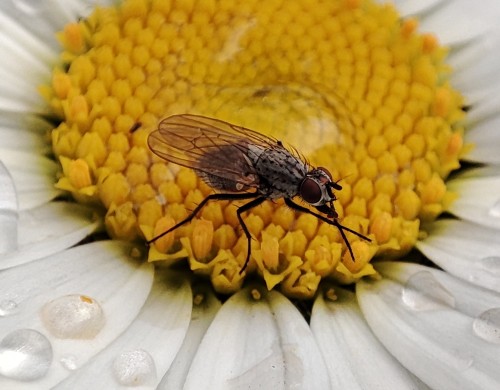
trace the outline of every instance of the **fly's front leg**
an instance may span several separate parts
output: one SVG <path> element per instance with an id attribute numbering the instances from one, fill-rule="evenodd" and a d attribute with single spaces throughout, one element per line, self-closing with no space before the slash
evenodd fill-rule
<path id="1" fill-rule="evenodd" d="M 343 240 L 345 243 L 353 261 L 356 261 L 350 244 L 345 234 L 344 230 L 354 234 L 366 241 L 371 242 L 371 239 L 354 230 L 342 225 L 335 219 L 331 220 L 323 216 L 312 211 L 307 208 L 295 203 L 290 198 L 285 198 L 285 204 L 291 208 L 298 211 L 310 214 L 327 223 L 336 227 L 339 231 Z"/>

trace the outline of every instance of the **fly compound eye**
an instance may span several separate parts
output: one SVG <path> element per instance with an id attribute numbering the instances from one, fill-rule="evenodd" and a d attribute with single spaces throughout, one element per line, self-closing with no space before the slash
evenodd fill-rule
<path id="1" fill-rule="evenodd" d="M 314 205 L 319 202 L 322 198 L 323 194 L 319 184 L 315 180 L 306 177 L 302 182 L 300 188 L 300 196 L 307 202 Z"/>

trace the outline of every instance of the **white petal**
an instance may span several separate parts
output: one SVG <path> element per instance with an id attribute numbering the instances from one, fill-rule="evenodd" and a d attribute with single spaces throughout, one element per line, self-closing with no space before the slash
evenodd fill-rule
<path id="1" fill-rule="evenodd" d="M 16 18 L 17 15 L 9 15 L 8 7 L 4 4 L 0 13 L 0 18 L 2 37 L 1 43 L 2 47 L 8 55 L 7 57 L 8 61 L 4 61 L 2 66 L 8 66 L 8 69 L 17 72 L 14 67 L 15 60 L 19 60 L 18 69 L 32 67 L 35 75 L 44 74 L 48 76 L 50 72 L 49 64 L 51 64 L 57 56 L 56 46 L 51 47 L 42 39 L 36 34 L 31 33 L 22 23 L 29 24 L 30 20 L 25 17 Z M 47 29 L 47 33 L 51 33 L 52 37 L 51 41 L 55 44 L 54 29 Z M 27 72 L 26 77 L 31 78 L 35 76 Z M 33 84 L 35 89 L 37 84 Z"/>
<path id="2" fill-rule="evenodd" d="M 494 90 L 498 93 L 500 82 L 497 77 L 500 60 L 496 54 L 500 48 L 500 28 L 496 27 L 485 34 L 466 45 L 460 47 L 450 53 L 449 62 L 452 66 L 454 71 L 451 75 L 452 85 L 467 96 L 467 104 L 475 104 L 477 98 L 488 94 L 495 96 Z"/>
<path id="3" fill-rule="evenodd" d="M 467 169 L 460 173 L 458 177 L 462 180 L 468 179 L 489 178 L 494 178 L 499 176 L 499 166 L 483 166 L 476 168 L 471 168 Z"/>
<path id="4" fill-rule="evenodd" d="M 457 193 L 458 197 L 449 207 L 449 211 L 463 219 L 474 222 L 480 225 L 490 227 L 496 229 L 500 229 L 500 176 L 480 177 L 475 178 L 470 176 L 464 177 L 458 177 L 447 182 L 448 188 L 451 192 Z"/>
<path id="5" fill-rule="evenodd" d="M 18 210 L 16 191 L 15 193 L 14 183 L 12 178 L 4 164 L 0 160 L 0 254 L 15 250 L 17 246 L 17 229 L 18 219 L 17 208 Z"/>
<path id="6" fill-rule="evenodd" d="M 424 240 L 417 242 L 417 248 L 437 265 L 452 274 L 469 282 L 500 292 L 500 252 L 499 231 L 479 226 L 469 222 L 454 220 L 441 220 L 424 227 L 428 235 Z"/>
<path id="7" fill-rule="evenodd" d="M 19 151 L 33 153 L 34 150 L 38 154 L 49 154 L 50 148 L 41 132 L 37 133 L 33 131 L 26 131 L 27 129 L 18 125 L 0 125 L 0 138 L 2 141 L 2 148 L 14 151 Z M 44 130 L 48 131 L 53 127 L 46 122 L 39 121 L 42 122 L 40 130 Z M 22 130 L 22 136 L 19 135 Z"/>
<path id="8" fill-rule="evenodd" d="M 185 276 L 172 273 L 159 272 L 156 276 L 152 291 L 140 313 L 124 333 L 109 346 L 96 356 L 87 364 L 54 389 L 86 389 L 113 389 L 130 388 L 131 384 L 136 388 L 147 389 L 155 389 L 160 380 L 172 363 L 185 338 L 191 316 L 192 302 L 192 295 L 190 287 Z M 153 358 L 144 366 L 144 362 L 130 359 L 124 365 L 116 366 L 120 354 L 129 354 L 133 351 L 141 351 Z M 150 370 L 144 373 L 145 368 Z"/>
<path id="9" fill-rule="evenodd" d="M 408 263 L 393 262 L 379 264 L 377 268 L 384 278 L 375 282 L 361 281 L 357 286 L 358 300 L 363 313 L 373 331 L 389 351 L 406 367 L 429 386 L 436 389 L 493 390 L 500 388 L 500 348 L 498 336 L 492 341 L 487 341 L 474 330 L 474 319 L 487 310 L 500 307 L 500 294 L 475 286 L 436 269 Z"/>
<path id="10" fill-rule="evenodd" d="M 19 24 L 22 31 L 26 34 L 31 34 L 34 38 L 39 37 L 42 42 L 46 44 L 49 43 L 51 48 L 55 51 L 59 51 L 59 45 L 56 41 L 54 33 L 62 29 L 64 25 L 70 22 L 75 22 L 78 18 L 85 17 L 97 5 L 104 6 L 116 3 L 116 0 L 46 0 L 42 1 L 20 0 L 3 0 L 0 4 L 0 11 L 8 16 Z M 37 49 L 44 52 L 45 56 L 49 54 L 41 45 Z M 55 58 L 54 54 L 51 58 Z"/>
<path id="11" fill-rule="evenodd" d="M 45 203 L 51 200 L 62 192 L 57 190 L 54 185 L 57 171 L 59 170 L 57 163 L 45 157 L 30 153 L 16 152 L 0 149 L 0 159 L 5 165 L 13 178 L 18 198 L 19 209 L 22 210 L 36 207 Z"/>
<path id="12" fill-rule="evenodd" d="M 8 0 L 0 2 L 0 51 L 3 55 L 3 60 L 0 65 L 0 73 L 4 76 L 0 80 L 0 112 L 15 112 L 21 114 L 32 112 L 43 113 L 47 112 L 47 104 L 37 90 L 37 86 L 44 83 L 49 83 L 53 66 L 60 50 L 60 46 L 55 37 L 55 32 L 62 29 L 64 25 L 88 14 L 92 11 L 94 1 L 66 1 L 54 0 L 39 2 L 34 2 L 26 0 Z M 108 3 L 111 1 L 101 1 L 97 3 Z"/>
<path id="13" fill-rule="evenodd" d="M 233 389 L 237 388 L 254 389 L 287 389 L 291 388 L 304 389 L 329 389 L 329 378 L 320 352 L 308 325 L 293 305 L 279 293 L 259 288 L 262 299 L 255 301 L 251 296 L 251 290 L 245 289 L 234 295 L 224 304 L 212 323 L 202 341 L 189 372 L 184 389 Z"/>
<path id="14" fill-rule="evenodd" d="M 41 96 L 37 93 L 34 87 L 33 88 L 35 80 L 29 81 L 20 79 L 21 75 L 16 75 L 8 74 L 8 78 L 0 79 L 0 89 L 2 92 L 0 95 L 0 111 L 10 111 L 22 113 L 22 112 L 41 111 L 41 109 L 45 104 Z M 37 77 L 37 81 L 41 79 L 41 77 Z M 4 49 L 0 45 L 0 50 Z"/>
<path id="15" fill-rule="evenodd" d="M 473 39 L 488 33 L 489 30 L 497 26 L 500 15 L 500 8 L 495 0 L 483 0 L 479 7 L 477 3 L 467 0 L 455 0 L 451 1 L 443 1 L 439 7 L 435 7 L 432 11 L 425 14 L 421 19 L 421 25 L 420 30 L 435 33 L 444 45 L 460 45 L 469 42 Z"/>
<path id="16" fill-rule="evenodd" d="M 359 308 L 354 294 L 345 290 L 334 288 L 338 298 L 335 302 L 325 300 L 320 293 L 314 304 L 311 319 L 311 328 L 315 336 L 329 371 L 332 387 L 336 389 L 401 389 L 414 389 L 419 387 L 412 376 L 380 343 L 373 334 L 365 321 Z"/>
<path id="17" fill-rule="evenodd" d="M 470 108 L 464 121 L 464 124 L 467 128 L 467 132 L 469 131 L 474 132 L 474 128 L 485 122 L 492 120 L 499 115 L 499 107 L 500 101 L 499 94 L 500 86 L 492 81 L 489 86 L 482 89 L 477 90 L 472 93 L 468 93 L 468 99 L 467 104 L 469 104 Z"/>
<path id="18" fill-rule="evenodd" d="M 194 305 L 191 315 L 191 321 L 185 338 L 183 344 L 169 370 L 157 388 L 157 390 L 180 389 L 183 387 L 188 373 L 190 364 L 193 360 L 201 341 L 213 319 L 221 306 L 220 302 L 215 296 L 209 286 L 198 286 L 193 293 L 193 297 L 203 296 L 203 302 Z"/>
<path id="19" fill-rule="evenodd" d="M 102 241 L 77 247 L 31 263 L 0 272 L 0 301 L 2 305 L 9 302 L 9 312 L 4 314 L 0 322 L 0 333 L 3 337 L 9 333 L 19 329 L 34 329 L 48 338 L 53 349 L 53 362 L 47 375 L 36 382 L 23 383 L 23 388 L 39 389 L 51 387 L 66 377 L 70 373 L 61 365 L 60 360 L 68 356 L 75 356 L 75 365 L 80 366 L 101 350 L 123 332 L 137 315 L 144 303 L 150 291 L 153 279 L 153 268 L 150 264 L 137 262 L 130 257 L 131 245 L 113 241 Z M 98 302 L 102 308 L 105 320 L 104 327 L 92 338 L 57 338 L 42 318 L 41 309 L 50 301 L 73 294 L 85 295 Z M 20 384 L 0 375 L 0 388 L 12 388 Z"/>
<path id="20" fill-rule="evenodd" d="M 438 6 L 442 3 L 448 0 L 423 0 L 419 1 L 407 0 L 393 0 L 389 2 L 394 3 L 398 11 L 404 17 L 419 15 L 425 15 L 425 13 L 430 11 Z M 381 4 L 385 3 L 385 1 L 380 1 Z"/>
<path id="21" fill-rule="evenodd" d="M 92 208 L 73 203 L 63 202 L 52 202 L 34 209 L 21 211 L 19 215 L 18 228 L 18 249 L 0 256 L 0 269 L 4 269 L 29 262 L 59 252 L 76 244 L 99 228 L 102 222 Z"/>
<path id="22" fill-rule="evenodd" d="M 464 158 L 471 161 L 494 164 L 500 164 L 500 153 L 498 153 L 500 142 L 500 132 L 497 130 L 500 125 L 500 98 L 497 90 L 491 98 L 487 97 L 483 99 L 475 105 L 474 104 L 468 114 L 469 128 L 465 135 L 465 143 L 473 145 L 473 148 Z M 497 172 L 500 172 L 500 167 L 497 167 Z"/>

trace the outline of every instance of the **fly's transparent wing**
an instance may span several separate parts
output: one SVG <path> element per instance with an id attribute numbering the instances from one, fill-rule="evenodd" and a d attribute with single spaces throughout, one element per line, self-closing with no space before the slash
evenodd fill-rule
<path id="1" fill-rule="evenodd" d="M 160 122 L 158 130 L 151 133 L 148 139 L 148 145 L 153 152 L 160 157 L 170 162 L 193 169 L 214 188 L 239 192 L 259 187 L 259 177 L 252 162 L 258 159 L 258 153 L 271 148 L 284 148 L 277 141 L 251 130 L 219 120 L 202 116 L 184 114 L 169 117 Z"/>

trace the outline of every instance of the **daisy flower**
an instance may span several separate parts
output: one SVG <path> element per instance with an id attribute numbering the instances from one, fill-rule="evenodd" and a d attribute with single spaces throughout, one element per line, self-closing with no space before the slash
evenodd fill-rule
<path id="1" fill-rule="evenodd" d="M 496 240 L 500 226 L 500 141 L 494 130 L 498 120 L 498 60 L 500 7 L 492 0 L 475 5 L 466 0 L 398 1 L 388 4 L 371 0 L 293 1 L 197 1 L 127 0 L 122 2 L 81 0 L 39 2 L 8 0 L 0 4 L 0 43 L 3 54 L 0 99 L 0 387 L 12 389 L 73 389 L 138 387 L 143 389 L 240 388 L 281 388 L 498 389 L 500 383 L 500 247 Z M 210 202 L 196 218 L 146 247 L 144 243 L 172 227 L 214 190 L 191 170 L 171 164 L 151 154 L 146 139 L 164 117 L 185 113 L 205 115 L 259 131 L 291 145 L 313 165 L 326 167 L 342 189 L 335 192 L 340 223 L 370 238 L 370 243 L 347 232 L 354 259 L 338 230 L 312 216 L 288 209 L 281 200 L 267 201 L 242 216 L 252 236 L 250 264 L 242 271 L 248 245 L 236 215 L 237 202 Z"/>

